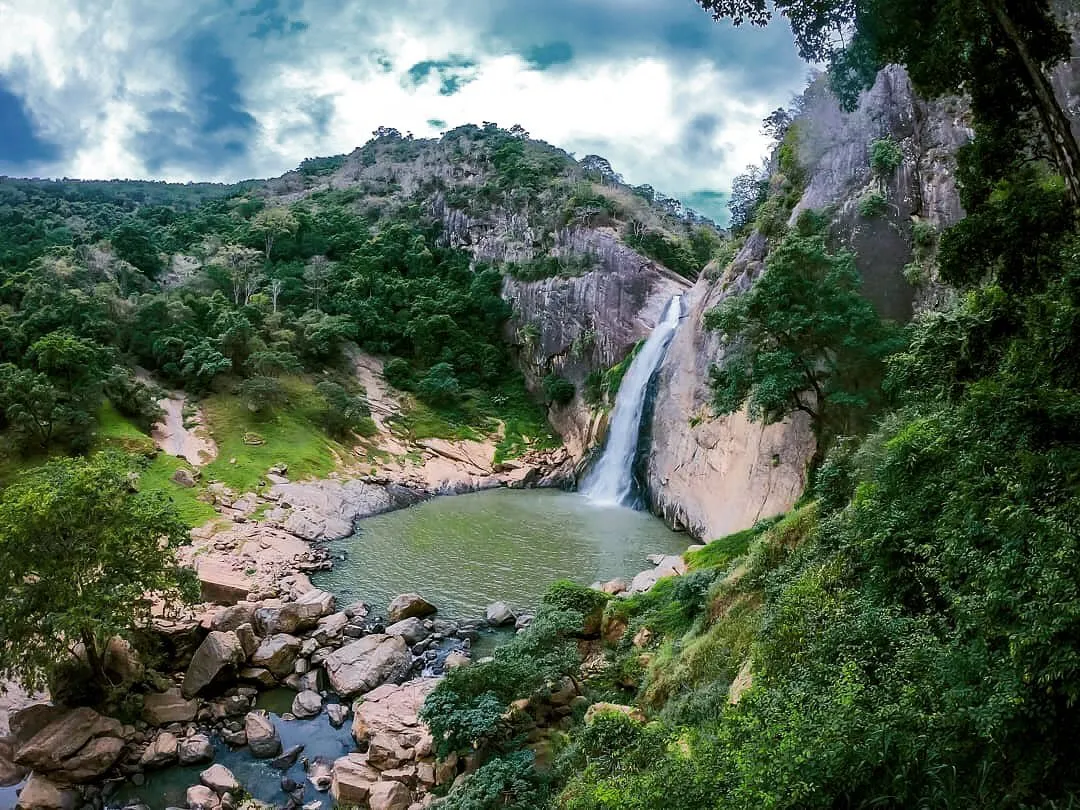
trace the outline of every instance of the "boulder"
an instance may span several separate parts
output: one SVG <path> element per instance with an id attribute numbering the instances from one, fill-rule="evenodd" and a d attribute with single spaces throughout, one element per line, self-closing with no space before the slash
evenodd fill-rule
<path id="1" fill-rule="evenodd" d="M 408 810 L 413 800 L 413 794 L 404 784 L 394 781 L 386 781 L 377 783 L 371 787 L 368 797 L 369 810 Z"/>
<path id="2" fill-rule="evenodd" d="M 108 640 L 103 658 L 103 667 L 115 685 L 136 683 L 142 679 L 146 671 L 138 651 L 125 639 L 115 636 Z"/>
<path id="3" fill-rule="evenodd" d="M 282 750 L 280 737 L 267 712 L 263 711 L 252 711 L 245 716 L 244 729 L 247 738 L 247 742 L 253 756 L 264 759 L 276 757 Z"/>
<path id="4" fill-rule="evenodd" d="M 424 640 L 430 635 L 430 631 L 425 628 L 422 619 L 415 617 L 411 617 L 395 623 L 386 628 L 385 633 L 390 636 L 395 636 L 403 638 L 410 647 Z"/>
<path id="5" fill-rule="evenodd" d="M 298 718 L 303 719 L 315 717 L 321 713 L 322 709 L 322 698 L 317 692 L 311 691 L 304 691 L 297 694 L 293 700 L 291 712 Z"/>
<path id="6" fill-rule="evenodd" d="M 254 586 L 248 577 L 223 564 L 209 560 L 199 561 L 197 572 L 201 587 L 201 601 L 225 605 L 232 605 L 246 601 Z"/>
<path id="7" fill-rule="evenodd" d="M 314 786 L 317 791 L 324 792 L 330 790 L 333 781 L 334 767 L 334 762 L 320 757 L 315 759 L 308 767 L 307 774 L 308 781 Z"/>
<path id="8" fill-rule="evenodd" d="M 461 651 L 453 650 L 447 656 L 444 662 L 444 669 L 448 671 L 460 668 L 471 664 L 471 659 Z"/>
<path id="9" fill-rule="evenodd" d="M 197 701 L 185 699 L 178 688 L 174 688 L 162 693 L 153 693 L 146 695 L 144 699 L 142 716 L 145 721 L 152 726 L 159 727 L 168 725 L 172 723 L 187 723 L 194 720 L 198 709 Z"/>
<path id="10" fill-rule="evenodd" d="M 241 681 L 258 685 L 264 687 L 271 687 L 276 684 L 276 680 L 273 674 L 265 668 L 248 667 L 240 670 L 238 676 Z"/>
<path id="11" fill-rule="evenodd" d="M 29 770 L 14 763 L 14 747 L 10 738 L 0 738 L 0 788 L 18 784 L 24 780 Z"/>
<path id="12" fill-rule="evenodd" d="M 388 617 L 392 624 L 411 617 L 417 617 L 421 618 L 435 613 L 437 609 L 421 596 L 415 593 L 407 593 L 395 597 L 390 604 L 388 610 Z"/>
<path id="13" fill-rule="evenodd" d="M 486 610 L 486 618 L 489 625 L 497 627 L 512 624 L 516 621 L 516 616 L 510 607 L 504 602 L 499 601 L 489 605 Z"/>
<path id="14" fill-rule="evenodd" d="M 188 668 L 181 690 L 182 697 L 191 698 L 223 686 L 235 679 L 237 666 L 244 660 L 243 648 L 235 632 L 211 631 L 197 649 Z"/>
<path id="15" fill-rule="evenodd" d="M 278 770 L 287 770 L 294 765 L 305 747 L 303 744 L 297 744 L 284 751 L 270 762 L 270 766 Z"/>
<path id="16" fill-rule="evenodd" d="M 235 632 L 240 642 L 245 658 L 250 658 L 257 650 L 261 642 L 260 637 L 256 635 L 252 626 L 250 623 L 245 623 L 236 628 Z"/>
<path id="17" fill-rule="evenodd" d="M 176 470 L 171 478 L 173 482 L 185 488 L 191 488 L 197 485 L 196 478 L 192 471 L 186 468 L 181 467 Z"/>
<path id="18" fill-rule="evenodd" d="M 638 722 L 645 722 L 645 716 L 640 710 L 634 707 L 624 705 L 602 702 L 591 704 L 587 710 L 585 716 L 585 720 L 586 724 L 591 724 L 597 715 L 604 714 L 609 714 L 613 713 L 622 714 Z"/>
<path id="19" fill-rule="evenodd" d="M 331 795 L 338 806 L 356 805 L 361 807 L 367 800 L 372 786 L 378 782 L 380 775 L 378 771 L 369 765 L 365 754 L 354 753 L 338 759 L 334 763 Z"/>
<path id="20" fill-rule="evenodd" d="M 349 710 L 348 705 L 337 703 L 330 703 L 325 708 L 331 727 L 338 728 L 342 727 L 348 718 Z"/>
<path id="21" fill-rule="evenodd" d="M 35 703 L 20 709 L 10 712 L 8 719 L 8 725 L 13 744 L 16 748 L 29 740 L 48 725 L 67 714 L 67 710 L 62 707 L 47 703 Z"/>
<path id="22" fill-rule="evenodd" d="M 56 779 L 70 784 L 90 781 L 107 771 L 117 760 L 124 746 L 122 725 L 116 720 L 104 717 L 91 709 L 85 707 L 65 712 L 39 730 L 29 740 L 16 744 L 15 761 L 38 772 L 56 775 Z"/>
<path id="23" fill-rule="evenodd" d="M 602 591 L 610 595 L 617 595 L 629 590 L 629 584 L 625 579 L 617 578 L 604 583 L 601 587 Z"/>
<path id="24" fill-rule="evenodd" d="M 430 732 L 419 719 L 418 714 L 428 694 L 434 689 L 439 679 L 429 678 L 420 678 L 399 686 L 386 685 L 370 692 L 354 705 L 353 736 L 359 742 L 369 741 L 377 735 L 389 736 L 398 746 L 418 750 L 418 756 L 426 756 L 431 746 Z"/>
<path id="25" fill-rule="evenodd" d="M 208 736 L 204 734 L 196 734 L 180 740 L 178 748 L 178 757 L 180 765 L 191 765 L 212 762 L 214 758 L 214 748 Z"/>
<path id="26" fill-rule="evenodd" d="M 292 632 L 296 630 L 307 630 L 315 627 L 319 619 L 333 613 L 335 602 L 333 595 L 328 592 L 314 588 L 302 594 L 293 602 L 286 603 L 281 609 L 278 619 L 285 625 L 291 625 L 294 629 L 286 632 Z"/>
<path id="27" fill-rule="evenodd" d="M 334 613 L 319 619 L 316 627 L 312 634 L 313 640 L 321 647 L 338 641 L 342 638 L 345 627 L 348 623 L 348 617 L 343 613 Z"/>
<path id="28" fill-rule="evenodd" d="M 161 731 L 145 750 L 140 760 L 140 764 L 145 768 L 159 768 L 176 762 L 178 758 L 178 749 L 179 741 L 175 735 L 167 731 Z"/>
<path id="29" fill-rule="evenodd" d="M 412 664 L 412 657 L 403 638 L 374 633 L 337 650 L 326 658 L 324 666 L 334 690 L 344 698 L 369 691 L 387 682 L 399 682 L 406 676 Z"/>
<path id="30" fill-rule="evenodd" d="M 227 792 L 235 794 L 239 792 L 241 787 L 233 773 L 227 768 L 220 764 L 214 764 L 200 773 L 200 782 L 220 795 Z"/>
<path id="31" fill-rule="evenodd" d="M 186 803 L 189 810 L 217 810 L 221 804 L 219 797 L 212 789 L 203 785 L 196 785 L 188 788 L 186 794 Z"/>
<path id="32" fill-rule="evenodd" d="M 659 555 L 650 555 L 649 559 L 657 564 L 655 569 L 642 572 L 635 576 L 626 592 L 631 594 L 644 592 L 649 590 L 661 579 L 666 577 L 685 574 L 688 570 L 684 559 L 678 555 L 663 556 Z"/>
<path id="33" fill-rule="evenodd" d="M 19 794 L 16 807 L 22 810 L 75 810 L 79 797 L 77 791 L 65 789 L 46 777 L 35 773 L 29 779 Z"/>
<path id="34" fill-rule="evenodd" d="M 252 623 L 257 606 L 254 602 L 244 601 L 217 611 L 211 619 L 209 629 L 222 632 L 235 631 L 242 625 Z"/>
<path id="35" fill-rule="evenodd" d="M 263 640 L 259 647 L 251 658 L 252 664 L 257 667 L 263 667 L 279 678 L 284 678 L 293 672 L 294 663 L 299 653 L 302 643 L 299 638 L 285 633 L 279 633 Z"/>

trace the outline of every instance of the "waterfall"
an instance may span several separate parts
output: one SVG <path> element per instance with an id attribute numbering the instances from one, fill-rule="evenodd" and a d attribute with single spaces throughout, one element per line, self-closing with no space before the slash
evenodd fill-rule
<path id="1" fill-rule="evenodd" d="M 634 492 L 633 469 L 649 383 L 661 363 L 679 322 L 681 311 L 681 297 L 675 295 L 668 305 L 662 318 L 633 360 L 620 385 L 610 422 L 606 442 L 601 457 L 584 478 L 579 491 L 596 502 L 617 505 L 632 505 Z"/>

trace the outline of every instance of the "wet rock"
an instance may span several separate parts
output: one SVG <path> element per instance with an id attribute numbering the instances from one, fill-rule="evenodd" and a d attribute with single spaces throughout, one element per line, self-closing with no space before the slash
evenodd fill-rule
<path id="1" fill-rule="evenodd" d="M 275 757 L 281 752 L 281 744 L 280 737 L 267 712 L 263 711 L 253 711 L 246 715 L 244 723 L 244 732 L 253 756 L 263 759 Z"/>
<path id="2" fill-rule="evenodd" d="M 301 647 L 301 642 L 299 638 L 285 633 L 279 633 L 263 640 L 251 659 L 253 666 L 267 668 L 275 676 L 283 678 L 292 673 L 294 663 Z"/>
<path id="3" fill-rule="evenodd" d="M 301 631 L 311 629 L 315 627 L 319 619 L 333 613 L 335 601 L 333 595 L 325 591 L 313 589 L 300 595 L 296 601 L 287 603 L 281 607 L 278 620 L 284 627 L 292 627 L 287 632 Z"/>
<path id="4" fill-rule="evenodd" d="M 215 764 L 200 773 L 200 782 L 218 794 L 231 793 L 238 793 L 241 787 L 233 773 L 227 768 L 220 764 Z"/>
<path id="5" fill-rule="evenodd" d="M 424 617 L 435 613 L 438 609 L 417 593 L 407 593 L 395 597 L 390 604 L 388 610 L 388 617 L 391 622 L 396 622 L 413 617 Z"/>
<path id="6" fill-rule="evenodd" d="M 186 674 L 181 690 L 182 697 L 189 698 L 211 691 L 234 679 L 237 667 L 244 660 L 244 652 L 236 633 L 232 632 L 211 631 L 196 650 Z"/>
<path id="7" fill-rule="evenodd" d="M 330 703 L 325 708 L 330 724 L 335 728 L 339 728 L 345 724 L 349 714 L 349 709 L 347 705 L 339 703 Z"/>
<path id="8" fill-rule="evenodd" d="M 307 773 L 308 780 L 315 788 L 318 792 L 324 792 L 329 791 L 332 785 L 334 772 L 334 763 L 328 760 L 321 758 L 317 758 L 309 767 Z"/>
<path id="9" fill-rule="evenodd" d="M 270 766 L 279 770 L 287 770 L 294 765 L 305 746 L 301 744 L 291 747 L 271 761 Z"/>
<path id="10" fill-rule="evenodd" d="M 603 592 L 612 595 L 617 595 L 628 590 L 630 585 L 625 579 L 618 578 L 609 581 L 603 584 L 600 589 Z"/>
<path id="11" fill-rule="evenodd" d="M 322 709 L 322 698 L 317 692 L 311 691 L 304 691 L 297 694 L 294 699 L 292 705 L 292 712 L 298 719 L 306 719 L 314 717 L 321 713 Z"/>
<path id="12" fill-rule="evenodd" d="M 498 627 L 514 623 L 516 619 L 516 617 L 511 608 L 504 602 L 494 602 L 486 608 L 486 618 L 488 623 L 494 627 Z"/>
<path id="13" fill-rule="evenodd" d="M 214 755 L 213 746 L 208 736 L 200 733 L 180 740 L 178 748 L 178 757 L 180 765 L 189 765 L 200 764 L 213 761 Z"/>
<path id="14" fill-rule="evenodd" d="M 400 638 L 383 635 L 369 635 L 338 650 L 327 657 L 324 666 L 334 690 L 343 697 L 348 697 L 371 690 L 387 682 L 396 682 L 403 679 L 411 667 L 412 658 L 404 641 Z"/>
<path id="15" fill-rule="evenodd" d="M 395 623 L 386 628 L 385 633 L 390 636 L 397 636 L 403 638 L 408 645 L 415 645 L 427 638 L 431 633 L 424 625 L 423 621 L 419 618 L 414 616 Z"/>
<path id="16" fill-rule="evenodd" d="M 178 758 L 178 751 L 179 741 L 175 735 L 167 731 L 162 731 L 146 749 L 140 759 L 140 765 L 145 768 L 159 768 L 176 762 Z"/>
<path id="17" fill-rule="evenodd" d="M 194 720 L 198 709 L 197 701 L 185 699 L 178 688 L 174 688 L 162 693 L 152 693 L 145 696 L 142 715 L 144 720 L 151 725 L 158 727 L 168 725 L 172 723 L 187 723 Z"/>
<path id="18" fill-rule="evenodd" d="M 196 785 L 188 788 L 186 792 L 186 803 L 189 810 L 217 810 L 220 806 L 221 802 L 217 794 L 211 789 L 203 785 Z"/>
<path id="19" fill-rule="evenodd" d="M 348 605 L 343 611 L 346 615 L 348 619 L 352 620 L 357 619 L 362 621 L 370 614 L 370 606 L 363 602 L 359 601 Z"/>
<path id="20" fill-rule="evenodd" d="M 8 786 L 17 784 L 24 780 L 29 770 L 14 763 L 14 747 L 11 738 L 0 738 L 0 787 Z"/>
<path id="21" fill-rule="evenodd" d="M 371 787 L 368 797 L 369 810 L 408 810 L 413 800 L 413 794 L 406 786 L 399 782 L 388 781 L 377 783 Z"/>

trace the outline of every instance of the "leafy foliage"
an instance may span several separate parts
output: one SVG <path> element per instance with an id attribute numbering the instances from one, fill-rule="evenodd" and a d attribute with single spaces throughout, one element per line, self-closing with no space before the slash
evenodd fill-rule
<path id="1" fill-rule="evenodd" d="M 86 459 L 57 459 L 25 474 L 0 495 L 0 624 L 5 642 L 0 648 L 0 670 L 5 678 L 18 680 L 32 688 L 40 687 L 70 659 L 77 644 L 81 644 L 92 674 L 99 685 L 105 685 L 102 655 L 109 637 L 127 634 L 149 621 L 151 598 L 174 600 L 198 596 L 191 571 L 177 567 L 175 551 L 187 541 L 187 527 L 161 494 L 136 492 L 131 485 L 131 460 L 111 452 Z"/>

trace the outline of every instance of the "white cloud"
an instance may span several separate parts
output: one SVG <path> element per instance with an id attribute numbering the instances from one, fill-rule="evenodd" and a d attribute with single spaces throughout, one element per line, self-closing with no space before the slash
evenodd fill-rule
<path id="1" fill-rule="evenodd" d="M 66 148 L 63 163 L 47 168 L 56 175 L 140 177 L 151 172 L 132 135 L 147 127 L 150 109 L 191 109 L 208 100 L 194 96 L 178 42 L 193 28 L 212 31 L 236 66 L 243 108 L 256 119 L 245 154 L 225 156 L 213 166 L 165 162 L 157 173 L 166 180 L 228 180 L 280 174 L 306 157 L 348 151 L 366 141 L 374 127 L 387 125 L 422 136 L 436 135 L 428 119 L 446 120 L 448 126 L 492 120 L 506 126 L 519 122 L 534 135 L 580 155 L 600 151 L 633 183 L 649 183 L 669 193 L 728 189 L 732 176 L 762 156 L 768 144 L 759 133 L 760 119 L 802 87 L 801 74 L 763 93 L 754 86 L 752 65 L 720 66 L 716 60 L 667 59 L 661 51 L 609 52 L 543 72 L 529 69 L 521 57 L 508 54 L 465 19 L 436 19 L 385 5 L 305 16 L 309 28 L 296 36 L 258 40 L 249 36 L 256 22 L 211 2 L 161 1 L 152 11 L 135 2 L 67 2 L 64 14 L 54 12 L 59 0 L 0 0 L 0 74 L 26 101 L 46 138 Z M 440 95 L 437 78 L 413 87 L 404 79 L 411 64 L 457 55 L 476 60 L 473 79 L 452 96 Z M 717 123 L 687 148 L 687 127 L 705 115 Z M 311 121 L 310 111 L 315 101 L 329 112 L 323 132 Z M 380 52 L 391 57 L 394 69 L 388 73 L 378 62 Z"/>

